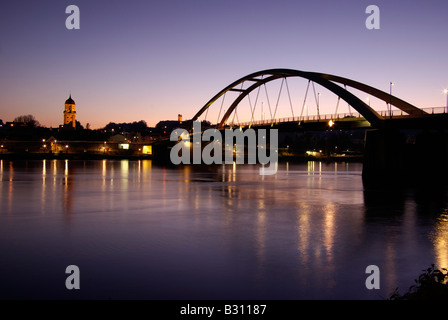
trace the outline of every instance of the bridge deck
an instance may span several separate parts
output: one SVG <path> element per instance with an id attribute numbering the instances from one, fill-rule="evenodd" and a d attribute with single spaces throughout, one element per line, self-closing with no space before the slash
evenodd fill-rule
<path id="1" fill-rule="evenodd" d="M 368 122 L 360 113 L 356 112 L 350 113 L 330 114 L 289 117 L 274 119 L 270 119 L 251 121 L 230 124 L 229 126 L 241 127 L 250 126 L 265 126 L 275 124 L 293 122 L 327 122 L 331 120 L 335 122 L 347 121 L 364 122 Z M 415 119 L 439 117 L 444 119 L 448 115 L 445 107 L 436 107 L 432 108 L 427 108 L 421 109 L 427 112 L 426 116 L 418 115 L 409 115 L 400 110 L 392 110 L 392 114 L 388 111 L 381 111 L 378 113 L 387 120 L 406 119 Z M 366 125 L 370 127 L 370 124 Z"/>

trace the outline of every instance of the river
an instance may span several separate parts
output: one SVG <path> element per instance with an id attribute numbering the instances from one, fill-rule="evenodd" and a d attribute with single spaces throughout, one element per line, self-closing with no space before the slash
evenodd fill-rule
<path id="1" fill-rule="evenodd" d="M 401 293 L 407 290 L 422 271 L 433 263 L 440 267 L 448 267 L 448 216 L 447 193 L 444 188 L 426 186 L 397 188 L 387 185 L 367 189 L 362 182 L 362 164 L 354 162 L 331 162 L 279 163 L 277 175 L 261 176 L 256 165 L 177 166 L 160 166 L 149 160 L 0 160 L 0 299 L 11 299 L 300 299 L 387 299 L 398 286 Z M 66 268 L 69 264 L 79 267 L 80 290 L 66 289 Z M 379 268 L 379 289 L 368 289 L 366 268 L 372 264 Z"/>

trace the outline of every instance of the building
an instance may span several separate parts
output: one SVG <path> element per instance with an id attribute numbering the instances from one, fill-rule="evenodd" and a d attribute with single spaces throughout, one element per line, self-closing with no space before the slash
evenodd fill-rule
<path id="1" fill-rule="evenodd" d="M 76 128 L 76 119 L 75 102 L 71 97 L 71 93 L 70 96 L 65 102 L 64 119 L 64 127 L 69 127 Z"/>

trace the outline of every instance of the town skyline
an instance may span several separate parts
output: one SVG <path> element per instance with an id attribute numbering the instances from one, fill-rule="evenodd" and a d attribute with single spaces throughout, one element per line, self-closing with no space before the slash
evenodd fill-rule
<path id="1" fill-rule="evenodd" d="M 78 112 L 77 119 L 83 124 L 89 123 L 92 129 L 102 128 L 109 122 L 129 122 L 143 120 L 153 127 L 158 121 L 176 119 L 178 114 L 189 120 L 214 95 L 230 83 L 247 74 L 270 68 L 287 68 L 333 74 L 357 80 L 387 92 L 391 81 L 395 82 L 394 94 L 420 108 L 445 106 L 446 96 L 442 91 L 448 87 L 446 54 L 448 47 L 444 38 L 448 29 L 448 23 L 444 17 L 448 4 L 438 0 L 407 2 L 375 1 L 380 11 L 381 29 L 371 31 L 365 27 L 367 1 L 346 0 L 339 2 L 321 0 L 305 4 L 294 1 L 266 2 L 240 2 L 212 3 L 205 1 L 175 1 L 148 3 L 144 1 L 115 1 L 75 2 L 80 10 L 80 30 L 68 30 L 64 24 L 69 15 L 64 12 L 71 3 L 67 1 L 39 3 L 29 1 L 5 4 L 1 14 L 1 38 L 0 49 L 2 72 L 0 87 L 4 93 L 0 101 L 0 120 L 11 121 L 18 116 L 31 113 L 45 127 L 56 127 L 61 124 L 63 103 L 70 94 L 75 98 Z M 322 94 L 322 106 L 334 106 L 334 96 Z"/>
<path id="2" fill-rule="evenodd" d="M 108 121 L 104 126 L 97 128 L 90 128 L 90 122 L 82 123 L 76 119 L 76 102 L 72 98 L 71 93 L 68 98 L 64 104 L 63 118 L 60 124 L 56 126 L 48 126 L 41 124 L 37 117 L 33 114 L 22 114 L 17 116 L 13 119 L 9 120 L 0 119 L 0 124 L 4 125 L 5 124 L 9 125 L 17 123 L 26 124 L 32 127 L 39 127 L 53 129 L 62 128 L 67 127 L 76 129 L 80 125 L 83 129 L 87 129 L 100 130 L 106 128 L 111 125 L 139 123 L 144 122 L 147 126 L 147 122 L 143 119 L 134 119 L 133 121 L 125 122 L 120 122 Z M 182 123 L 182 115 L 178 114 L 176 119 L 162 119 L 156 122 L 156 124 L 152 127 L 156 127 L 160 123 L 169 121 Z"/>

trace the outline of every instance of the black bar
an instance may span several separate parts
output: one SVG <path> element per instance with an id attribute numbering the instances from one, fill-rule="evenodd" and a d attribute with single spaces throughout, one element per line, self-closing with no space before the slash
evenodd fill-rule
<path id="1" fill-rule="evenodd" d="M 360 319 L 367 317 L 372 318 L 392 318 L 396 316 L 403 319 L 406 315 L 414 315 L 423 308 L 429 311 L 433 308 L 428 303 L 405 301 L 377 301 L 299 300 L 289 300 L 285 301 L 273 300 L 232 300 L 228 301 L 220 300 L 207 301 L 195 300 L 188 301 L 184 300 L 163 301 L 99 300 L 63 301 L 34 300 L 30 301 L 1 301 L 0 306 L 4 314 L 11 314 L 16 318 L 25 319 L 42 315 L 47 319 L 53 316 L 58 319 L 73 318 L 92 318 L 97 315 L 103 320 L 109 316 L 114 319 L 186 319 L 255 319 L 310 319 L 328 316 L 334 319 L 339 316 Z"/>

